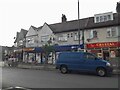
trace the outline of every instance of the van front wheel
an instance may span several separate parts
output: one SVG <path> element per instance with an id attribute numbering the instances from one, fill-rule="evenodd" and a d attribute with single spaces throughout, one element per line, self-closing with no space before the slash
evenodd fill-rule
<path id="1" fill-rule="evenodd" d="M 60 70 L 62 74 L 63 73 L 64 74 L 68 72 L 68 70 L 66 66 L 61 66 Z"/>
<path id="2" fill-rule="evenodd" d="M 103 68 L 98 68 L 97 70 L 97 74 L 102 77 L 106 75 L 106 70 Z"/>

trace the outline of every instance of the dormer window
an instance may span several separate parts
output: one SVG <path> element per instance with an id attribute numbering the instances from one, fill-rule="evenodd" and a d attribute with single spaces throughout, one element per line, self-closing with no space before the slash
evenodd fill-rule
<path id="1" fill-rule="evenodd" d="M 111 15 L 108 15 L 108 20 L 111 20 Z"/>
<path id="2" fill-rule="evenodd" d="M 104 16 L 104 21 L 107 21 L 107 16 Z"/>
<path id="3" fill-rule="evenodd" d="M 94 22 L 96 23 L 103 22 L 111 20 L 113 20 L 113 13 L 111 12 L 107 13 L 99 14 L 94 15 Z"/>
<path id="4" fill-rule="evenodd" d="M 100 16 L 100 22 L 101 22 L 105 21 L 103 20 L 103 16 Z"/>
<path id="5" fill-rule="evenodd" d="M 96 22 L 99 22 L 99 17 L 96 17 Z"/>

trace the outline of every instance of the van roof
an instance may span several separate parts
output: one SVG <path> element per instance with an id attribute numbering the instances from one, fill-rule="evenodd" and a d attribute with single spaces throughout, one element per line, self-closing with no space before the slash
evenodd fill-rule
<path id="1" fill-rule="evenodd" d="M 67 53 L 87 53 L 85 52 L 61 52 L 62 54 Z"/>

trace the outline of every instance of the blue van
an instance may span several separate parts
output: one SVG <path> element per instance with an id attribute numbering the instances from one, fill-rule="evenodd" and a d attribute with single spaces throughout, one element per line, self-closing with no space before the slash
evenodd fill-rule
<path id="1" fill-rule="evenodd" d="M 110 63 L 109 62 L 96 57 L 94 54 L 86 52 L 61 52 L 58 56 L 58 58 L 56 62 L 56 68 L 60 70 L 62 74 L 63 73 L 64 74 L 68 72 L 68 71 L 72 71 L 74 70 L 78 71 L 93 72 L 100 76 L 105 76 L 112 73 L 113 70 Z"/>

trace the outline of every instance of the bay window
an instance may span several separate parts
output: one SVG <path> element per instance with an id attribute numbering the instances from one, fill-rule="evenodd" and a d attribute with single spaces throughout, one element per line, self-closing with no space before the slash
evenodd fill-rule
<path id="1" fill-rule="evenodd" d="M 41 36 L 41 42 L 45 42 L 49 41 L 49 35 L 45 35 L 47 36 Z"/>

